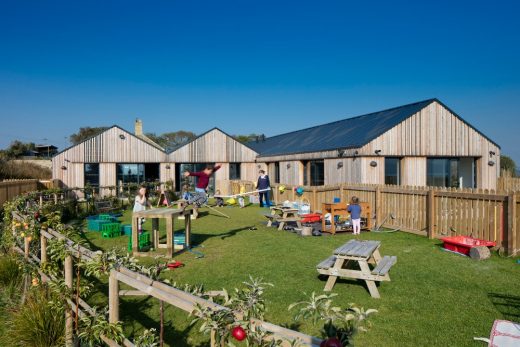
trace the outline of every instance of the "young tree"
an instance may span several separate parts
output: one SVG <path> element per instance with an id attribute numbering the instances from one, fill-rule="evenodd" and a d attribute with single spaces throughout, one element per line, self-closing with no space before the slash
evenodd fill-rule
<path id="1" fill-rule="evenodd" d="M 257 139 L 260 141 L 266 138 L 265 137 L 263 134 L 259 134 L 251 133 L 253 134 L 245 135 L 235 135 L 233 136 L 238 142 L 245 143 L 256 141 Z"/>
<path id="2" fill-rule="evenodd" d="M 7 149 L 3 151 L 5 157 L 10 158 L 16 158 L 22 156 L 26 153 L 32 150 L 35 150 L 35 144 L 33 143 L 26 143 L 18 140 L 14 140 Z"/>
<path id="3" fill-rule="evenodd" d="M 81 127 L 78 132 L 69 136 L 69 141 L 74 145 L 78 144 L 87 139 L 94 136 L 99 134 L 104 131 L 108 129 L 108 127 Z"/>
<path id="4" fill-rule="evenodd" d="M 513 177 L 516 176 L 516 169 L 517 167 L 515 161 L 510 157 L 506 155 L 501 155 L 500 158 L 500 164 L 501 172 L 506 172 L 510 173 Z"/>
<path id="5" fill-rule="evenodd" d="M 180 131 L 164 133 L 160 135 L 156 135 L 155 133 L 147 133 L 146 136 L 156 143 L 162 147 L 166 149 L 166 151 L 170 151 L 177 147 L 187 143 L 192 140 L 196 138 L 196 134 L 190 131 L 180 130 Z"/>

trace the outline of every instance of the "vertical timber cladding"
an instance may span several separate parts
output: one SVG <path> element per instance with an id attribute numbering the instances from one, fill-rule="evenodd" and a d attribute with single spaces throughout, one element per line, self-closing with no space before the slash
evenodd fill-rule
<path id="1" fill-rule="evenodd" d="M 381 150 L 380 156 L 415 157 L 470 157 L 478 159 L 477 176 L 477 182 L 478 188 L 489 189 L 496 189 L 497 179 L 499 175 L 499 165 L 500 149 L 483 135 L 462 120 L 441 104 L 435 101 L 378 137 L 361 148 L 359 152 L 361 156 L 373 155 L 376 150 Z M 403 164 L 402 177 L 412 177 L 417 174 L 422 175 L 422 171 L 412 172 L 413 168 L 422 169 L 420 162 L 411 162 Z M 416 181 L 421 182 L 424 178 L 418 177 Z"/>
<path id="2" fill-rule="evenodd" d="M 336 158 L 332 159 L 324 159 L 325 179 L 325 185 L 331 185 L 345 183 L 362 183 L 361 172 L 361 162 L 360 158 Z"/>

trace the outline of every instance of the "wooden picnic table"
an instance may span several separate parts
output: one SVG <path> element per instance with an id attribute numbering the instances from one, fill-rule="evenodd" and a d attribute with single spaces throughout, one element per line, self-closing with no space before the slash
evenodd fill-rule
<path id="1" fill-rule="evenodd" d="M 184 246 L 180 245 L 178 246 L 179 250 L 190 247 L 191 227 L 191 210 L 178 209 L 172 208 L 157 208 L 148 210 L 132 213 L 132 255 L 139 255 L 138 228 L 139 218 L 152 219 L 152 231 L 151 235 L 153 247 L 157 249 L 162 248 L 166 248 L 168 257 L 172 257 L 174 249 L 173 238 L 174 240 L 174 221 L 176 217 L 183 216 L 185 220 L 185 242 Z M 166 223 L 166 243 L 160 243 L 159 226 L 160 219 L 164 219 Z"/>
<path id="2" fill-rule="evenodd" d="M 351 240 L 335 250 L 333 255 L 328 258 L 317 265 L 317 269 L 318 273 L 329 276 L 328 277 L 324 290 L 329 292 L 334 286 L 338 277 L 364 280 L 372 297 L 376 298 L 380 298 L 376 283 L 382 281 L 390 281 L 389 272 L 390 268 L 396 263 L 397 259 L 395 256 L 387 256 L 381 257 L 379 250 L 381 243 L 380 241 L 369 241 Z M 373 264 L 373 269 L 370 268 L 369 264 Z M 349 263 L 355 264 L 349 267 Z M 356 269 L 356 264 L 359 269 Z"/>
<path id="3" fill-rule="evenodd" d="M 290 222 L 296 222 L 298 227 L 302 229 L 301 218 L 298 214 L 299 210 L 294 208 L 281 206 L 271 206 L 270 209 L 270 214 L 265 215 L 268 220 L 267 227 L 271 227 L 273 222 L 276 221 L 279 223 L 278 230 L 283 230 L 285 223 Z"/>

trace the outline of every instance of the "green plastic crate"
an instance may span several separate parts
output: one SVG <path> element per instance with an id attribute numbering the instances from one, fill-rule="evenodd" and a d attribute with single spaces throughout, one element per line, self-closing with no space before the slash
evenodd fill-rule
<path id="1" fill-rule="evenodd" d="M 107 223 L 102 225 L 101 229 L 102 237 L 105 238 L 111 238 L 116 237 L 121 235 L 120 228 L 120 224 L 118 223 Z"/>
<path id="2" fill-rule="evenodd" d="M 150 234 L 149 232 L 143 232 L 138 236 L 139 238 L 139 248 L 150 246 L 151 243 Z M 128 244 L 128 251 L 132 251 L 132 238 L 130 234 Z"/>

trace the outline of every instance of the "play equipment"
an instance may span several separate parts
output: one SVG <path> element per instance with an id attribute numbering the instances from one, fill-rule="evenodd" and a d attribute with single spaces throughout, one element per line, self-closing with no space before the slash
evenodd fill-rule
<path id="1" fill-rule="evenodd" d="M 317 213 L 311 213 L 307 214 L 303 214 L 301 215 L 302 221 L 302 223 L 309 223 L 320 222 L 321 220 L 321 214 Z"/>
<path id="2" fill-rule="evenodd" d="M 101 232 L 102 238 L 111 238 L 121 236 L 121 231 L 120 224 L 118 223 L 106 223 L 101 226 Z"/>
<path id="3" fill-rule="evenodd" d="M 150 246 L 151 244 L 150 232 L 143 232 L 138 235 L 138 242 L 139 248 L 145 248 Z M 130 235 L 128 243 L 128 251 L 132 251 L 133 247 L 132 246 L 132 238 Z"/>
<path id="4" fill-rule="evenodd" d="M 300 186 L 296 188 L 295 189 L 296 194 L 300 196 L 303 195 L 304 191 L 304 188 Z"/>
<path id="5" fill-rule="evenodd" d="M 278 189 L 280 194 L 283 194 L 285 192 L 286 188 L 284 185 L 280 185 Z"/>
<path id="6" fill-rule="evenodd" d="M 113 223 L 119 223 L 116 217 L 112 215 L 108 214 L 99 214 L 101 215 L 96 215 L 87 217 L 87 227 L 89 231 L 95 231 L 99 232 L 102 231 L 102 226 L 106 224 Z"/>
<path id="7" fill-rule="evenodd" d="M 443 242 L 443 248 L 449 251 L 465 255 L 478 260 L 489 258 L 490 254 L 489 247 L 497 246 L 495 242 L 478 239 L 469 236 L 465 236 L 459 235 L 460 236 L 455 236 L 440 238 Z"/>
<path id="8" fill-rule="evenodd" d="M 132 232 L 132 226 L 129 224 L 122 224 L 121 227 L 121 232 L 123 235 L 130 236 Z"/>

